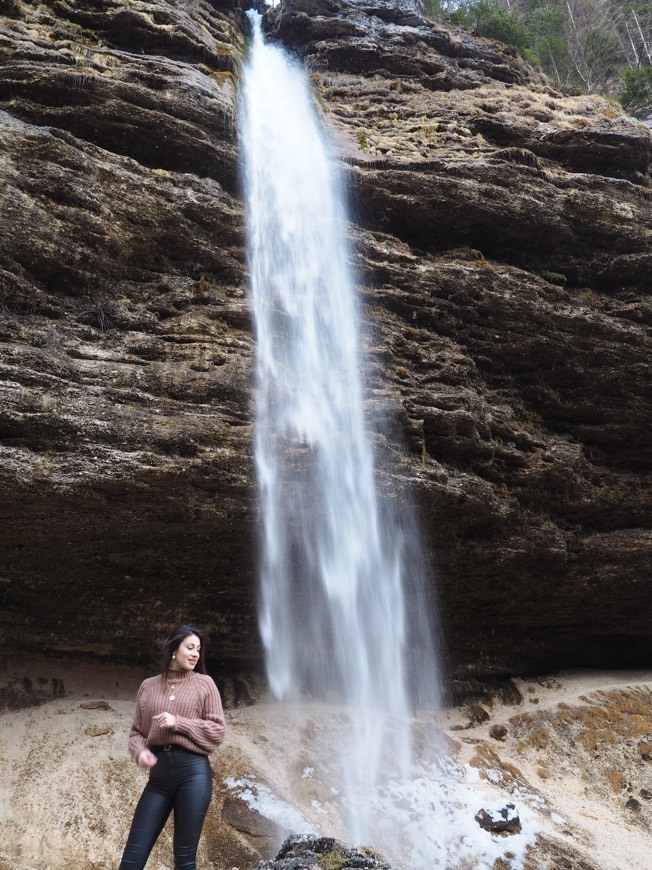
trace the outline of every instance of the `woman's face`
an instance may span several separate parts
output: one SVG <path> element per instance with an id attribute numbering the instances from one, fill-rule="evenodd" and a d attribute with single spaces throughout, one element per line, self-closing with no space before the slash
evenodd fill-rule
<path id="1" fill-rule="evenodd" d="M 194 669 L 199 659 L 201 644 L 199 638 L 195 635 L 189 635 L 182 640 L 175 653 L 175 657 L 172 661 L 171 666 L 171 670 L 191 671 Z"/>

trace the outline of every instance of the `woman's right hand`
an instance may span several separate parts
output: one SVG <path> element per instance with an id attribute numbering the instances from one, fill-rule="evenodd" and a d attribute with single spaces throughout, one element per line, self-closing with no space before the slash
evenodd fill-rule
<path id="1" fill-rule="evenodd" d="M 157 762 L 157 758 L 152 751 L 146 748 L 140 752 L 137 759 L 137 763 L 139 767 L 145 770 L 151 769 Z"/>

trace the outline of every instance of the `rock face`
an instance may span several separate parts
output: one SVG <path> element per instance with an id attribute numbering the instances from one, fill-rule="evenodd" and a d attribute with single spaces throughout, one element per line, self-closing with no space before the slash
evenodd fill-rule
<path id="1" fill-rule="evenodd" d="M 242 209 L 237 197 L 236 78 L 243 40 L 238 12 L 206 3 L 101 3 L 13 6 L 2 27 L 2 227 L 4 239 L 0 325 L 2 345 L 1 443 L 3 639 L 23 645 L 131 658 L 147 655 L 147 632 L 182 618 L 201 619 L 220 639 L 221 656 L 247 658 L 258 654 L 253 612 L 250 355 L 251 335 L 244 285 Z"/>
<path id="2" fill-rule="evenodd" d="M 313 70 L 311 78 L 348 165 L 373 359 L 369 377 L 372 393 L 390 395 L 414 458 L 392 458 L 388 473 L 412 477 L 436 561 L 445 628 L 454 665 L 477 671 L 649 660 L 646 637 L 651 605 L 641 595 L 651 568 L 650 501 L 650 300 L 645 277 L 652 264 L 649 245 L 652 198 L 648 169 L 652 155 L 650 133 L 598 97 L 564 98 L 505 48 L 422 20 L 416 7 L 390 3 L 286 3 L 270 16 L 272 32 L 293 44 Z"/>
<path id="3" fill-rule="evenodd" d="M 268 31 L 303 57 L 350 182 L 352 226 L 364 305 L 369 417 L 384 491 L 410 492 L 421 517 L 425 551 L 435 564 L 450 666 L 455 677 L 576 665 L 651 663 L 650 304 L 651 133 L 597 97 L 563 97 L 505 47 L 426 20 L 412 1 L 287 0 L 266 15 Z M 222 665 L 250 669 L 260 656 L 255 621 L 255 498 L 252 458 L 252 331 L 247 303 L 242 204 L 239 197 L 236 106 L 245 30 L 238 5 L 214 0 L 52 3 L 3 0 L 0 33 L 1 209 L 0 336 L 1 638 L 5 644 L 129 661 L 146 659 L 151 638 L 180 617 L 205 624 Z"/>

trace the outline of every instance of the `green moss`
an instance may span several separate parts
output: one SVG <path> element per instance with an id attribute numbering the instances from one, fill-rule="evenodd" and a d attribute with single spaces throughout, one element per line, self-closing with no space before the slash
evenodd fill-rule
<path id="1" fill-rule="evenodd" d="M 318 860 L 319 867 L 323 870 L 339 870 L 346 865 L 346 856 L 340 849 L 336 848 L 327 853 L 321 855 Z"/>
<path id="2" fill-rule="evenodd" d="M 82 46 L 93 47 L 101 47 L 103 43 L 102 39 L 93 31 L 83 27 L 72 21 L 64 20 L 58 22 L 56 27 L 48 34 L 49 38 L 55 41 L 70 41 Z"/>
<path id="3" fill-rule="evenodd" d="M 554 284 L 560 286 L 564 286 L 567 284 L 567 280 L 566 276 L 561 273 L 556 272 L 547 270 L 539 271 L 539 276 L 549 283 Z"/>
<path id="4" fill-rule="evenodd" d="M 498 497 L 502 499 L 510 499 L 510 492 L 508 486 L 504 482 L 499 484 L 495 485 L 495 491 Z"/>
<path id="5" fill-rule="evenodd" d="M 217 70 L 204 64 L 198 64 L 199 68 L 204 74 L 208 76 L 220 86 L 224 85 L 227 82 L 231 82 L 235 88 L 236 80 L 234 75 L 231 71 Z"/>
<path id="6" fill-rule="evenodd" d="M 216 41 L 215 46 L 215 54 L 220 57 L 233 57 L 233 48 L 229 44 L 224 42 Z"/>
<path id="7" fill-rule="evenodd" d="M 369 141 L 368 136 L 366 131 L 362 130 L 356 130 L 356 136 L 359 147 L 364 150 L 369 150 Z"/>
<path id="8" fill-rule="evenodd" d="M 579 296 L 583 304 L 591 306 L 597 304 L 599 300 L 597 296 L 591 288 L 586 287 L 580 289 Z"/>
<path id="9" fill-rule="evenodd" d="M 534 434 L 539 434 L 545 429 L 543 418 L 537 413 L 528 409 L 524 408 L 514 417 L 514 422 L 515 426 L 520 428 L 527 432 Z"/>
<path id="10" fill-rule="evenodd" d="M 214 303 L 221 302 L 225 302 L 227 298 L 224 288 L 217 276 L 210 273 L 201 272 L 196 280 L 195 287 L 195 302 L 206 303 L 210 301 Z"/>

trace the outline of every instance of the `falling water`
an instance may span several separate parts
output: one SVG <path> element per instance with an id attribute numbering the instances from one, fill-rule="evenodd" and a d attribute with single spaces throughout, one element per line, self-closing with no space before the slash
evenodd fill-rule
<path id="1" fill-rule="evenodd" d="M 342 183 L 315 110 L 304 71 L 279 48 L 263 42 L 259 13 L 250 12 L 254 41 L 245 73 L 242 131 L 247 202 L 250 281 L 256 333 L 257 427 L 255 449 L 262 519 L 260 625 L 271 688 L 277 699 L 310 698 L 341 702 L 348 708 L 352 734 L 343 751 L 349 829 L 356 841 L 369 840 L 370 805 L 381 777 L 408 777 L 410 761 L 409 645 L 416 654 L 408 608 L 424 618 L 423 606 L 406 602 L 404 573 L 409 524 L 391 517 L 390 505 L 380 503 L 375 480 L 374 461 L 365 422 L 359 346 L 359 307 L 352 273 Z M 423 670 L 433 675 L 435 665 L 422 661 Z"/>

